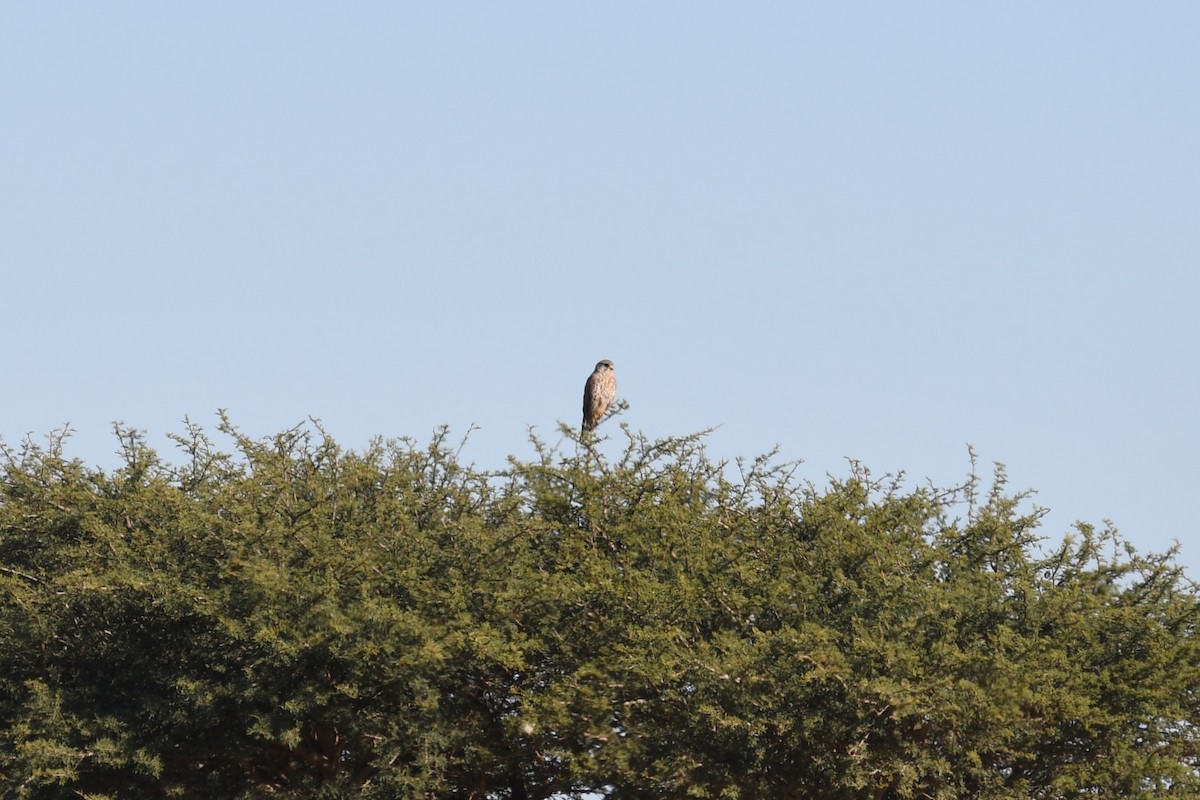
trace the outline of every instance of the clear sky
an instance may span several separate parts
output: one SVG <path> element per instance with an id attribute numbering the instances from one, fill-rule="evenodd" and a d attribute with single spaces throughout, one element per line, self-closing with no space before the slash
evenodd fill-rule
<path id="1" fill-rule="evenodd" d="M 246 433 L 266 437 L 314 415 L 346 447 L 363 448 L 374 435 L 428 437 L 436 425 L 479 426 L 463 455 L 481 468 L 502 468 L 506 454 L 528 457 L 527 426 L 557 442 L 557 421 L 579 424 L 581 387 L 597 359 L 614 360 L 629 425 L 653 438 L 721 425 L 709 442 L 713 457 L 753 456 L 777 445 L 807 479 L 846 474 L 846 457 L 949 485 L 967 474 L 967 443 L 1052 509 L 1044 533 L 1057 537 L 1076 520 L 1112 520 L 1139 549 L 1160 551 L 1179 539 L 1191 576 L 1200 577 L 1196 498 L 1200 482 L 1200 2 L 688 3 L 11 3 L 0 15 L 0 291 L 5 329 L 0 434 L 10 445 L 68 422 L 77 430 L 69 452 L 93 464 L 115 464 L 114 419 L 143 428 L 166 455 L 185 415 L 211 429 L 222 407 Z"/>

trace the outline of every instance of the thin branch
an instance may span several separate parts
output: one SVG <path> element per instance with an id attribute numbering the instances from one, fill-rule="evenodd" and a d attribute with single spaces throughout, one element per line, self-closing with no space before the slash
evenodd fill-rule
<path id="1" fill-rule="evenodd" d="M 23 578 L 35 584 L 40 583 L 39 579 L 26 573 L 16 570 L 4 567 L 0 567 L 0 571 L 17 577 Z"/>

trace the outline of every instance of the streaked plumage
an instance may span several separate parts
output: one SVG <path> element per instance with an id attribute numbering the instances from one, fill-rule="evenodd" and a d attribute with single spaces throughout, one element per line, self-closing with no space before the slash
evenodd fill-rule
<path id="1" fill-rule="evenodd" d="M 587 380 L 584 391 L 582 432 L 594 429 L 605 415 L 615 398 L 617 389 L 615 375 L 612 361 L 605 359 L 597 363 L 593 372 Z"/>

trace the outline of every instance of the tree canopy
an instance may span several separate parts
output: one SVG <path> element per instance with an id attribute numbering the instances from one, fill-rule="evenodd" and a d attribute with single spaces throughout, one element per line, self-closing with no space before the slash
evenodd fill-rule
<path id="1" fill-rule="evenodd" d="M 219 797 L 532 799 L 594 795 L 610 798 L 973 798 L 1194 797 L 1200 790 L 1200 598 L 1171 553 L 1140 555 L 1110 528 L 1081 524 L 1060 540 L 1041 540 L 1039 510 L 1007 487 L 1002 467 L 984 482 L 971 470 L 960 487 L 911 486 L 855 463 L 820 487 L 797 479 L 793 468 L 766 456 L 731 465 L 709 459 L 702 434 L 654 441 L 623 427 L 624 451 L 610 457 L 564 428 L 558 447 L 531 436 L 533 455 L 488 472 L 465 463 L 444 429 L 427 442 L 379 439 L 360 452 L 342 448 L 314 422 L 262 440 L 247 437 L 223 417 L 224 452 L 196 425 L 179 434 L 176 463 L 158 456 L 135 429 L 117 428 L 124 464 L 108 472 L 67 457 L 65 435 L 3 448 L 0 506 L 0 798 L 208 798 Z"/>

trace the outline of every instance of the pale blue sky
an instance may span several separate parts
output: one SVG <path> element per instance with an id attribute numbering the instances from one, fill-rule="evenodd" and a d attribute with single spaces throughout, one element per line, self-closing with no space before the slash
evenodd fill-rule
<path id="1" fill-rule="evenodd" d="M 362 448 L 373 435 L 428 437 L 435 425 L 480 426 L 464 454 L 482 468 L 502 468 L 507 453 L 528 456 L 527 425 L 556 442 L 556 421 L 578 424 L 581 386 L 597 359 L 614 359 L 630 425 L 654 438 L 722 424 L 709 447 L 715 457 L 751 456 L 777 445 L 814 482 L 846 471 L 845 457 L 948 485 L 965 475 L 967 442 L 1053 510 L 1044 532 L 1056 537 L 1076 519 L 1111 519 L 1142 550 L 1161 550 L 1179 538 L 1191 575 L 1200 576 L 1196 515 L 1200 442 L 1200 3 L 568 3 L 240 3 L 75 3 L 10 5 L 0 15 L 0 271 L 6 339 L 0 434 L 9 444 L 69 422 L 78 430 L 70 452 L 92 463 L 113 463 L 112 420 L 143 427 L 161 448 L 185 415 L 211 428 L 221 406 L 251 435 L 268 435 L 315 415 L 344 446 Z"/>

